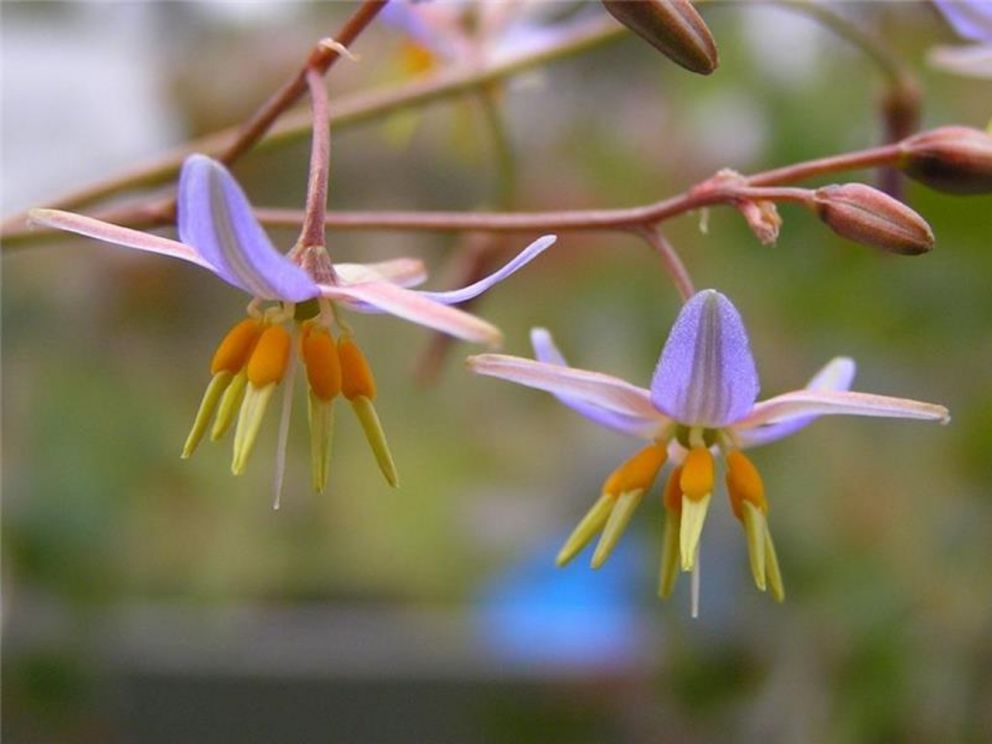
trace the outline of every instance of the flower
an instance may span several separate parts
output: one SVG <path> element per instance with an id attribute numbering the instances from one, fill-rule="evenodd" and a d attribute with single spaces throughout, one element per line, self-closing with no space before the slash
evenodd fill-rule
<path id="1" fill-rule="evenodd" d="M 388 3 L 380 15 L 383 21 L 404 33 L 406 38 L 403 53 L 407 67 L 413 72 L 422 72 L 447 64 L 496 63 L 514 56 L 537 50 L 562 38 L 581 25 L 590 15 L 582 11 L 570 20 L 558 20 L 562 7 L 539 0 L 516 0 L 495 2 L 484 0 L 448 0 L 444 2 L 400 1 Z"/>
<path id="2" fill-rule="evenodd" d="M 311 432 L 313 485 L 318 492 L 326 486 L 331 439 L 333 402 L 340 394 L 352 404 L 387 482 L 397 485 L 396 470 L 372 402 L 377 393 L 373 373 L 341 311 L 387 313 L 465 340 L 498 345 L 502 336 L 495 326 L 449 305 L 472 299 L 522 267 L 555 242 L 555 236 L 540 237 L 499 270 L 468 287 L 443 293 L 410 290 L 427 277 L 420 261 L 404 258 L 370 264 L 332 263 L 323 246 L 297 245 L 288 256 L 278 253 L 254 215 L 244 192 L 224 166 L 204 155 L 193 155 L 183 163 L 177 194 L 178 231 L 181 242 L 63 211 L 36 208 L 30 214 L 32 222 L 131 248 L 179 258 L 198 265 L 253 296 L 245 317 L 226 334 L 212 358 L 210 382 L 181 455 L 186 459 L 197 448 L 213 416 L 211 439 L 218 440 L 235 424 L 233 473 L 243 473 L 274 390 L 287 378 L 276 479 L 276 506 L 281 485 L 292 388 L 293 346 L 297 347 L 309 384 L 309 419 Z"/>
<path id="3" fill-rule="evenodd" d="M 621 465 L 605 481 L 601 495 L 565 543 L 556 560 L 560 566 L 567 563 L 598 533 L 603 533 L 591 561 L 596 568 L 606 560 L 636 508 L 668 459 L 674 464 L 662 494 L 666 513 L 659 595 L 670 595 L 679 569 L 692 572 L 693 616 L 698 610 L 698 553 L 701 533 L 715 484 L 715 456 L 722 455 L 726 467 L 725 480 L 732 509 L 744 527 L 753 579 L 760 590 L 770 587 L 776 600 L 784 599 L 784 589 L 766 515 L 768 507 L 760 474 L 742 450 L 790 436 L 820 415 L 839 414 L 949 421 L 947 408 L 936 404 L 848 391 L 856 369 L 853 360 L 841 357 L 831 360 L 804 388 L 758 402 L 758 378 L 745 327 L 734 305 L 715 289 L 696 293 L 680 311 L 662 352 L 649 390 L 608 375 L 569 367 L 546 329 L 533 329 L 532 341 L 538 361 L 491 353 L 468 358 L 472 371 L 554 393 L 560 401 L 597 423 L 618 432 L 648 440 L 649 444 Z"/>
<path id="4" fill-rule="evenodd" d="M 959 36 L 974 43 L 966 45 L 937 47 L 931 51 L 930 61 L 937 66 L 959 74 L 987 78 L 992 78 L 992 0 L 934 0 L 934 4 Z"/>

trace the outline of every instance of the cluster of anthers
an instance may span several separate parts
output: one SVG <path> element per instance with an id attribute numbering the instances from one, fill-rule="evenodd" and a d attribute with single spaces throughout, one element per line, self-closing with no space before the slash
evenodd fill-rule
<path id="1" fill-rule="evenodd" d="M 673 465 L 662 494 L 666 515 L 658 594 L 666 598 L 673 590 L 680 569 L 692 573 L 692 613 L 699 613 L 699 552 L 702 530 L 716 485 L 718 458 L 722 456 L 731 508 L 744 527 L 753 578 L 757 587 L 782 601 L 785 591 L 767 519 L 768 506 L 760 473 L 742 450 L 790 436 L 820 415 L 839 414 L 949 421 L 948 409 L 937 404 L 849 391 L 856 370 L 853 360 L 843 357 L 834 358 L 805 387 L 758 403 L 759 382 L 744 323 L 730 300 L 714 289 L 696 293 L 681 310 L 670 333 L 648 389 L 638 387 L 616 377 L 569 367 L 546 329 L 533 329 L 532 340 L 537 360 L 493 354 L 469 357 L 472 371 L 547 391 L 592 421 L 621 433 L 650 441 L 608 477 L 597 500 L 565 542 L 556 560 L 560 566 L 570 562 L 597 534 L 601 535 L 590 562 L 595 569 L 604 564 L 643 498 L 667 462 Z"/>
<path id="2" fill-rule="evenodd" d="M 322 244 L 299 244 L 285 256 L 277 251 L 255 217 L 248 199 L 226 167 L 205 155 L 193 155 L 185 161 L 180 176 L 177 198 L 178 241 L 58 210 L 38 209 L 31 212 L 33 222 L 127 247 L 183 259 L 210 270 L 221 279 L 253 295 L 246 318 L 234 326 L 221 341 L 210 364 L 211 378 L 181 455 L 189 458 L 209 429 L 211 439 L 219 440 L 234 425 L 233 473 L 244 472 L 272 398 L 282 381 L 287 381 L 281 417 L 275 481 L 275 505 L 279 505 L 293 392 L 293 362 L 298 357 L 305 369 L 309 388 L 309 414 L 313 487 L 321 492 L 327 484 L 332 435 L 334 401 L 342 395 L 354 409 L 384 477 L 394 487 L 398 482 L 396 468 L 374 405 L 376 386 L 371 368 L 343 315 L 347 310 L 363 313 L 387 313 L 464 340 L 497 346 L 502 336 L 496 326 L 451 306 L 472 299 L 524 266 L 555 242 L 555 235 L 538 238 L 496 272 L 462 289 L 438 292 L 411 290 L 427 277 L 419 260 L 403 258 L 372 264 L 332 263 Z"/>

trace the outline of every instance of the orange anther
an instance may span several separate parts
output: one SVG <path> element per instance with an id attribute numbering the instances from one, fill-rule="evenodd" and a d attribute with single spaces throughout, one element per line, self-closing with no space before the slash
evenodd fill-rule
<path id="1" fill-rule="evenodd" d="M 342 382 L 341 366 L 335 342 L 329 331 L 322 327 L 311 323 L 304 326 L 300 350 L 311 391 L 319 398 L 325 401 L 330 401 L 341 392 Z"/>
<path id="2" fill-rule="evenodd" d="M 659 471 L 665 462 L 667 454 L 667 445 L 655 443 L 644 448 L 626 461 L 609 476 L 603 487 L 603 493 L 616 497 L 624 493 L 636 491 L 646 491 L 651 487 Z"/>
<path id="3" fill-rule="evenodd" d="M 248 318 L 238 323 L 228 332 L 220 343 L 213 357 L 211 364 L 211 373 L 215 374 L 226 371 L 236 375 L 245 365 L 264 327 L 256 320 Z"/>
<path id="4" fill-rule="evenodd" d="M 668 478 L 663 494 L 663 504 L 667 510 L 676 514 L 680 514 L 682 507 L 682 492 L 680 483 L 682 474 L 682 466 L 677 466 L 671 472 Z"/>
<path id="5" fill-rule="evenodd" d="M 689 452 L 683 465 L 680 480 L 680 487 L 684 496 L 697 501 L 712 493 L 714 484 L 714 463 L 713 456 L 706 447 L 695 447 Z"/>
<path id="6" fill-rule="evenodd" d="M 247 371 L 248 380 L 256 387 L 260 388 L 272 383 L 277 383 L 281 381 L 288 365 L 291 342 L 290 334 L 280 325 L 271 325 L 262 332 L 248 362 Z"/>
<path id="7" fill-rule="evenodd" d="M 767 514 L 767 506 L 762 479 L 756 468 L 750 460 L 738 450 L 732 450 L 726 454 L 727 469 L 726 476 L 726 483 L 733 511 L 737 519 L 743 519 L 743 505 L 745 501 L 750 502 L 762 512 Z"/>
<path id="8" fill-rule="evenodd" d="M 371 400 L 375 398 L 376 390 L 374 378 L 370 367 L 364 355 L 358 346 L 349 337 L 342 337 L 338 343 L 338 349 L 342 378 L 342 390 L 345 397 L 350 400 L 360 397 L 365 397 Z"/>

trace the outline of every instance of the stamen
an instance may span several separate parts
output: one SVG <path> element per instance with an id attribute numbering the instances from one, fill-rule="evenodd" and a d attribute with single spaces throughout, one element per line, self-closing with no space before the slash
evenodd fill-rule
<path id="1" fill-rule="evenodd" d="M 308 418 L 311 441 L 311 454 L 312 482 L 314 490 L 320 494 L 325 489 L 328 477 L 328 470 L 333 433 L 333 400 L 329 401 L 320 400 L 311 390 L 308 397 Z"/>
<path id="2" fill-rule="evenodd" d="M 691 617 L 694 619 L 698 618 L 699 614 L 700 589 L 701 579 L 700 563 L 698 559 L 698 551 L 693 564 L 693 568 L 691 576 Z"/>
<path id="3" fill-rule="evenodd" d="M 776 552 L 770 533 L 766 526 L 765 533 L 765 541 L 766 569 L 768 583 L 770 584 L 773 598 L 779 602 L 785 601 L 785 593 Z"/>
<path id="4" fill-rule="evenodd" d="M 286 452 L 288 440 L 289 426 L 292 409 L 292 402 L 295 378 L 293 367 L 294 363 L 290 356 L 287 373 L 288 378 L 284 394 L 277 440 L 276 460 L 273 487 L 274 494 L 273 499 L 273 509 L 278 510 L 281 505 L 281 498 L 284 481 L 286 462 Z"/>
<path id="5" fill-rule="evenodd" d="M 323 401 L 330 401 L 341 392 L 342 384 L 342 376 L 341 365 L 335 341 L 327 329 L 312 323 L 304 325 L 300 351 L 305 367 L 310 388 L 314 395 Z"/>
<path id="6" fill-rule="evenodd" d="M 398 487 L 398 474 L 380 421 L 370 398 L 363 396 L 357 396 L 350 402 L 362 426 L 365 435 L 383 475 L 391 487 Z"/>
<path id="7" fill-rule="evenodd" d="M 288 332 L 280 325 L 271 325 L 264 330 L 258 340 L 247 364 L 247 371 L 248 379 L 255 388 L 261 388 L 273 383 L 279 383 L 285 374 L 290 356 L 291 338 Z"/>
<path id="8" fill-rule="evenodd" d="M 599 569 L 609 556 L 619 540 L 644 494 L 644 489 L 622 492 L 617 499 L 610 513 L 592 558 L 591 563 L 592 568 Z"/>
<path id="9" fill-rule="evenodd" d="M 264 329 L 264 325 L 254 318 L 247 318 L 238 323 L 227 333 L 218 346 L 212 359 L 211 366 L 211 372 L 215 375 L 222 371 L 227 371 L 233 375 L 239 372 L 245 365 Z"/>
<path id="10" fill-rule="evenodd" d="M 658 594 L 662 598 L 667 598 L 673 590 L 678 574 L 679 562 L 682 498 L 680 483 L 682 468 L 678 465 L 671 472 L 666 483 L 662 498 L 666 513 L 663 531 L 663 542 Z"/>
<path id="11" fill-rule="evenodd" d="M 710 501 L 710 493 L 700 499 L 692 498 L 684 494 L 682 500 L 682 508 L 680 524 L 680 550 L 682 571 L 693 571 L 698 554 L 701 534 Z"/>
<path id="12" fill-rule="evenodd" d="M 680 480 L 680 485 L 682 493 L 691 499 L 701 499 L 712 492 L 714 485 L 714 462 L 712 454 L 704 447 L 697 446 L 690 450 L 683 465 Z"/>
<path id="13" fill-rule="evenodd" d="M 345 335 L 338 341 L 338 350 L 342 379 L 342 392 L 349 401 L 359 397 L 364 397 L 370 400 L 374 400 L 376 393 L 375 381 L 369 364 L 362 351 L 349 336 Z"/>
<path id="14" fill-rule="evenodd" d="M 232 374 L 228 371 L 221 371 L 213 376 L 202 399 L 190 431 L 184 445 L 181 455 L 183 459 L 189 458 L 193 453 L 201 440 L 208 424 L 209 419 L 217 405 L 218 401 L 227 389 L 232 379 Z"/>
<path id="15" fill-rule="evenodd" d="M 767 513 L 767 502 L 765 498 L 763 482 L 758 471 L 751 461 L 742 453 L 737 450 L 730 450 L 726 455 L 727 470 L 726 475 L 726 483 L 731 503 L 735 516 L 740 520 L 744 519 L 743 504 L 747 501 L 759 510 L 762 514 Z"/>
<path id="16" fill-rule="evenodd" d="M 625 493 L 639 491 L 643 492 L 650 489 L 658 473 L 663 466 L 667 458 L 667 444 L 655 443 L 644 448 L 626 461 L 608 477 L 603 487 L 603 493 L 618 497 Z"/>
<path id="17" fill-rule="evenodd" d="M 247 384 L 247 372 L 242 369 L 233 379 L 225 391 L 218 408 L 211 434 L 211 441 L 219 441 L 227 431 L 234 420 L 243 400 Z"/>
<path id="18" fill-rule="evenodd" d="M 744 502 L 742 509 L 742 519 L 745 529 L 750 566 L 753 578 L 758 589 L 762 591 L 766 591 L 766 542 L 765 537 L 766 527 L 764 515 L 751 502 Z"/>
<path id="19" fill-rule="evenodd" d="M 604 493 L 593 505 L 567 539 L 556 557 L 556 566 L 562 567 L 572 560 L 603 527 L 606 523 L 614 506 L 615 500 L 612 496 Z"/>

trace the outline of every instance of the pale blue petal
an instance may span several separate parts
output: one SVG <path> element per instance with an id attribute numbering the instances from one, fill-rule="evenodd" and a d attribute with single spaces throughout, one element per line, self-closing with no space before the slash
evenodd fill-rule
<path id="1" fill-rule="evenodd" d="M 186 159 L 181 170 L 177 200 L 179 239 L 197 250 L 214 268 L 217 276 L 261 299 L 299 302 L 319 295 L 317 286 L 307 273 L 276 250 L 252 212 L 251 206 L 241 188 L 224 166 L 204 155 L 193 155 Z"/>
<path id="2" fill-rule="evenodd" d="M 750 429 L 743 429 L 737 432 L 737 441 L 742 448 L 759 446 L 773 442 L 794 434 L 817 419 L 818 415 L 810 415 L 777 423 L 769 424 Z M 820 391 L 824 390 L 845 391 L 850 390 L 856 371 L 855 361 L 845 357 L 839 357 L 832 360 L 817 373 L 807 384 L 805 389 Z"/>
<path id="3" fill-rule="evenodd" d="M 992 0 L 934 0 L 936 5 L 959 36 L 970 40 L 992 44 Z"/>
<path id="4" fill-rule="evenodd" d="M 665 344 L 651 383 L 652 402 L 659 410 L 686 425 L 719 428 L 743 418 L 749 413 L 757 397 L 759 386 L 757 373 L 742 319 L 730 300 L 716 290 L 704 290 L 691 297 L 679 314 Z"/>
<path id="5" fill-rule="evenodd" d="M 588 401 L 564 394 L 554 394 L 558 400 L 593 422 L 623 434 L 649 438 L 659 430 L 660 424 L 657 419 L 648 419 L 624 414 L 604 408 Z M 531 332 L 531 339 L 535 354 L 535 358 L 539 361 L 560 366 L 568 366 L 567 362 L 555 344 L 549 332 L 542 328 L 533 328 Z"/>
<path id="6" fill-rule="evenodd" d="M 450 305 L 465 302 L 483 293 L 527 264 L 558 240 L 555 235 L 546 235 L 537 239 L 501 268 L 488 276 L 462 289 L 438 292 L 426 291 L 420 291 L 419 294 L 439 303 Z"/>

